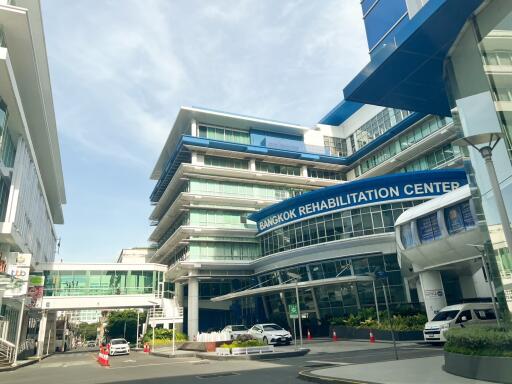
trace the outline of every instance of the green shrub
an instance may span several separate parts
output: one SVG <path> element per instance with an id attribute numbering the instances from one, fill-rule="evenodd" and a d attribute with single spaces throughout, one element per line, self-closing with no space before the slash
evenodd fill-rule
<path id="1" fill-rule="evenodd" d="M 161 340 L 165 341 L 163 344 L 167 342 L 172 342 L 172 336 L 173 332 L 172 329 L 156 328 L 155 331 L 155 340 Z M 152 342 L 153 334 L 153 329 L 149 329 L 145 334 L 143 338 L 143 342 Z M 187 341 L 188 339 L 186 334 L 180 332 L 176 332 L 176 336 L 175 341 Z M 159 343 L 160 346 L 163 343 Z"/>
<path id="2" fill-rule="evenodd" d="M 449 329 L 445 334 L 447 341 L 444 347 L 445 351 L 459 354 L 483 356 L 491 356 L 512 357 L 512 328 L 500 328 L 480 327 L 474 326 L 470 327 Z"/>
<path id="3" fill-rule="evenodd" d="M 384 330 L 391 330 L 391 323 L 388 318 L 387 312 L 379 312 L 381 323 L 378 322 L 376 312 L 374 308 L 367 308 L 356 314 L 351 314 L 346 317 L 339 317 L 331 320 L 331 325 L 340 325 L 359 328 L 366 328 Z M 392 321 L 393 329 L 397 331 L 420 331 L 424 329 L 424 324 L 428 321 L 426 315 L 422 313 L 414 313 L 408 308 L 400 312 L 399 310 L 397 314 L 392 315 Z"/>

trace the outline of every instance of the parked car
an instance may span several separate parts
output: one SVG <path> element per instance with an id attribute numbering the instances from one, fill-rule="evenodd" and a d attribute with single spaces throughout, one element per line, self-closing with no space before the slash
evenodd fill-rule
<path id="1" fill-rule="evenodd" d="M 86 346 L 87 347 L 96 347 L 96 341 L 89 340 L 91 341 L 87 341 Z"/>
<path id="2" fill-rule="evenodd" d="M 118 339 L 112 339 L 109 344 L 109 354 L 112 356 L 120 354 L 128 354 L 130 353 L 130 349 L 129 344 L 125 339 L 120 338 Z"/>
<path id="3" fill-rule="evenodd" d="M 455 327 L 462 327 L 476 325 L 488 325 L 493 326 L 497 325 L 496 315 L 492 303 L 467 303 L 448 306 L 443 308 L 435 315 L 433 319 L 425 324 L 423 333 L 425 341 L 433 343 L 442 343 L 446 342 L 445 332 L 449 329 Z"/>
<path id="4" fill-rule="evenodd" d="M 261 340 L 266 344 L 284 344 L 288 345 L 292 342 L 292 337 L 290 333 L 278 325 L 273 323 L 267 323 L 263 324 L 256 324 L 249 330 L 249 334 L 255 338 Z"/>
<path id="5" fill-rule="evenodd" d="M 244 325 L 227 325 L 227 326 L 223 328 L 221 332 L 226 332 L 230 334 L 231 341 L 232 340 L 236 340 L 239 336 L 246 335 L 249 333 L 249 329 Z"/>

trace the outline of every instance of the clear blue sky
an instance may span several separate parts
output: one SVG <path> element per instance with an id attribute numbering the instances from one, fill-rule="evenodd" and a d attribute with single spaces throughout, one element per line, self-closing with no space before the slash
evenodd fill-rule
<path id="1" fill-rule="evenodd" d="M 112 261 L 123 247 L 146 246 L 150 230 L 148 219 L 150 211 L 149 196 L 154 184 L 149 175 L 167 136 L 180 106 L 197 106 L 312 126 L 342 99 L 342 88 L 369 61 L 359 0 L 252 0 L 214 1 L 172 0 L 43 0 L 42 4 L 47 48 L 68 202 L 64 209 L 65 224 L 56 228 L 62 240 L 59 258 L 67 262 L 90 261 Z"/>

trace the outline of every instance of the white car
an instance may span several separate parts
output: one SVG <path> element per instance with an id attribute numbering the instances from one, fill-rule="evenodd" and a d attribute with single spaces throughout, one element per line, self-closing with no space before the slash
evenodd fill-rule
<path id="1" fill-rule="evenodd" d="M 267 323 L 263 324 L 256 324 L 249 330 L 249 334 L 255 338 L 261 340 L 266 344 L 284 344 L 289 345 L 292 340 L 292 335 L 287 331 L 278 325 L 273 323 Z"/>
<path id="2" fill-rule="evenodd" d="M 425 324 L 423 333 L 425 341 L 431 343 L 442 343 L 446 342 L 445 332 L 450 328 L 477 325 L 497 326 L 496 314 L 491 303 L 467 303 L 448 306 L 443 308 L 435 315 L 433 319 Z"/>
<path id="3" fill-rule="evenodd" d="M 130 352 L 130 347 L 128 342 L 124 339 L 120 338 L 121 339 L 112 339 L 109 344 L 109 355 L 112 356 L 120 354 L 129 354 Z"/>
<path id="4" fill-rule="evenodd" d="M 228 325 L 220 332 L 225 332 L 230 334 L 230 336 L 231 340 L 235 340 L 239 336 L 243 335 L 247 335 L 249 333 L 249 329 L 244 325 Z"/>

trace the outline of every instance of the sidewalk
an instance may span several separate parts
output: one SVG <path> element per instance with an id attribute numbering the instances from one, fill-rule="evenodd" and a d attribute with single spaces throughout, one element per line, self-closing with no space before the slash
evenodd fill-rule
<path id="1" fill-rule="evenodd" d="M 304 371 L 299 374 L 301 378 L 309 381 L 323 383 L 367 384 L 408 384 L 412 383 L 423 384 L 438 384 L 442 383 L 453 384 L 488 384 L 488 382 L 476 380 L 468 379 L 447 373 L 442 369 L 444 362 L 444 356 L 430 357 L 373 363 L 344 365 L 338 367 L 308 371 Z"/>

